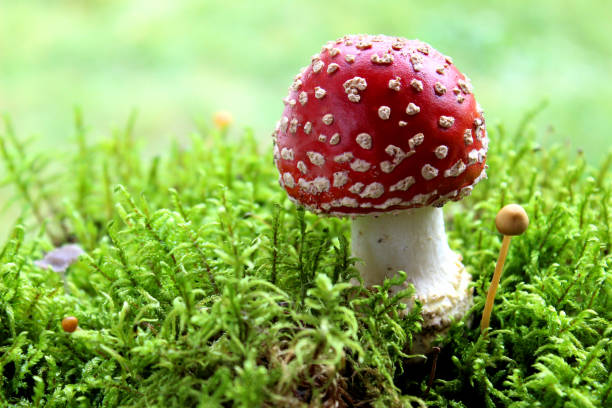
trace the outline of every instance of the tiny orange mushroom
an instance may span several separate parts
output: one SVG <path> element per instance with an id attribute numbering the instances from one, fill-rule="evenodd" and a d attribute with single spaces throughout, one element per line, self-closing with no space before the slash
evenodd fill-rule
<path id="1" fill-rule="evenodd" d="M 76 317 L 72 316 L 68 316 L 63 319 L 61 323 L 62 327 L 65 332 L 70 333 L 74 332 L 78 327 L 78 320 Z"/>
<path id="2" fill-rule="evenodd" d="M 214 113 L 213 117 L 213 121 L 216 127 L 220 129 L 225 129 L 231 125 L 233 121 L 233 117 L 231 113 L 230 112 L 221 110 Z"/>

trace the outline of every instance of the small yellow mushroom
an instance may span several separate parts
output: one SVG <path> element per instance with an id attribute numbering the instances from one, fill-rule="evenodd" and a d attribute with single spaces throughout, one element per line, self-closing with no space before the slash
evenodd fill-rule
<path id="1" fill-rule="evenodd" d="M 213 121 L 216 127 L 222 130 L 226 129 L 228 127 L 232 124 L 233 120 L 232 114 L 230 112 L 226 111 L 218 111 L 214 113 L 213 117 Z"/>
<path id="2" fill-rule="evenodd" d="M 499 283 L 512 236 L 520 235 L 526 230 L 529 224 L 529 219 L 527 214 L 523 208 L 517 204 L 510 204 L 503 207 L 498 213 L 495 219 L 496 227 L 500 233 L 504 235 L 499 255 L 491 284 L 489 288 L 481 323 L 481 333 L 485 334 L 488 329 L 495 296 Z"/>

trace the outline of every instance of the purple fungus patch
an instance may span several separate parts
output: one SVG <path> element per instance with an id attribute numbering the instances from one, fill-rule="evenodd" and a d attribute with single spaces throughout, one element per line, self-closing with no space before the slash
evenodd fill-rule
<path id="1" fill-rule="evenodd" d="M 84 253 L 83 249 L 79 246 L 74 244 L 67 244 L 48 252 L 42 259 L 34 262 L 35 265 L 41 268 L 50 268 L 56 272 L 65 272 L 67 268 L 76 262 L 80 255 Z"/>

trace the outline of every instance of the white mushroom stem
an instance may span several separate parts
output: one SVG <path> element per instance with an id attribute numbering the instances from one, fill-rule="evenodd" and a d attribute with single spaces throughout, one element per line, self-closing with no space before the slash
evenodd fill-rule
<path id="1" fill-rule="evenodd" d="M 423 207 L 392 214 L 358 216 L 353 219 L 352 234 L 352 255 L 362 260 L 356 265 L 367 286 L 378 285 L 401 270 L 407 273 L 406 285 L 412 282 L 416 291 L 415 295 L 423 304 L 423 335 L 415 343 L 414 352 L 429 352 L 431 341 L 448 327 L 453 320 L 461 318 L 470 307 L 472 296 L 469 284 L 471 279 L 461 262 L 461 256 L 449 248 L 444 228 L 443 213 L 441 208 Z"/>

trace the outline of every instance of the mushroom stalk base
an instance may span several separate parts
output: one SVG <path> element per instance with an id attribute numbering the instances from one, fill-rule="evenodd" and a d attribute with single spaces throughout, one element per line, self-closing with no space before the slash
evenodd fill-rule
<path id="1" fill-rule="evenodd" d="M 404 286 L 414 284 L 415 296 L 423 305 L 422 313 L 424 318 L 422 334 L 414 339 L 412 353 L 425 353 L 431 350 L 431 343 L 437 335 L 444 333 L 453 321 L 462 318 L 472 304 L 472 291 L 469 287 L 471 277 L 461 262 L 461 256 L 449 248 L 444 228 L 443 213 L 441 208 L 424 207 L 391 214 L 360 216 L 354 218 L 352 228 L 352 255 L 362 260 L 356 265 L 367 286 L 379 285 L 387 278 L 393 277 L 400 269 L 408 274 Z M 407 303 L 412 304 L 412 299 L 406 299 Z"/>

